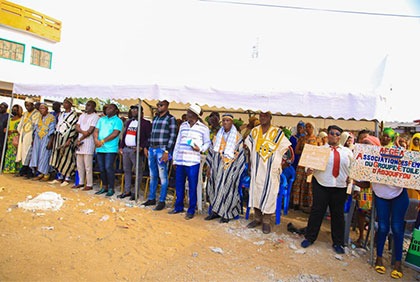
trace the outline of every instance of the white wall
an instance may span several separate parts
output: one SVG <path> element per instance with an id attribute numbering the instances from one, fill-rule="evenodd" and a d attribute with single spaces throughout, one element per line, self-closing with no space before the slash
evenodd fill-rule
<path id="1" fill-rule="evenodd" d="M 41 80 L 47 76 L 51 76 L 59 61 L 55 61 L 55 54 L 58 47 L 59 49 L 59 43 L 54 43 L 20 31 L 9 28 L 4 26 L 0 26 L 0 38 L 19 43 L 24 44 L 25 46 L 24 62 L 20 62 L 2 58 L 0 58 L 0 81 L 15 82 L 21 78 L 21 81 L 26 81 L 29 79 L 34 82 Z M 31 50 L 33 47 L 47 51 L 52 52 L 52 60 L 51 69 L 41 67 L 31 64 Z"/>

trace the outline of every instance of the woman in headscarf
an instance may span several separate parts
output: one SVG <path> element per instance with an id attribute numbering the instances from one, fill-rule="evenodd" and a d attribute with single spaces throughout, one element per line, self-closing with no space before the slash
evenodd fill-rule
<path id="1" fill-rule="evenodd" d="M 391 226 L 393 235 L 395 255 L 395 263 L 391 272 L 391 277 L 397 279 L 403 277 L 401 260 L 402 260 L 404 233 L 404 217 L 409 204 L 407 189 L 400 187 L 372 182 L 373 183 L 355 181 L 355 184 L 362 188 L 367 188 L 371 185 L 374 194 L 378 225 L 376 237 L 377 258 L 375 264 L 375 271 L 381 274 L 386 272 L 382 257 L 385 243 Z M 393 147 L 393 141 L 395 137 L 395 132 L 390 128 L 384 128 L 380 142 L 376 137 L 370 136 L 364 139 L 362 143 L 379 146 L 380 145 L 384 147 Z"/>
<path id="2" fill-rule="evenodd" d="M 409 151 L 415 151 L 420 152 L 420 133 L 415 133 L 417 134 L 414 134 L 410 141 L 408 148 Z M 419 192 L 420 190 L 408 189 L 408 194 L 410 199 L 416 199 L 420 200 L 420 194 Z"/>
<path id="3" fill-rule="evenodd" d="M 204 220 L 210 220 L 221 217 L 220 222 L 225 223 L 239 215 L 242 208 L 241 201 L 238 189 L 241 175 L 244 169 L 245 163 L 245 157 L 243 147 L 243 141 L 241 135 L 233 124 L 233 115 L 227 113 L 222 115 L 222 128 L 220 128 L 213 140 L 213 146 L 208 152 L 206 162 L 209 167 L 207 172 L 208 178 L 208 194 L 212 212 Z"/>
<path id="4" fill-rule="evenodd" d="M 381 142 L 382 146 L 387 147 L 392 147 L 395 145 L 394 143 L 396 136 L 397 136 L 395 131 L 391 128 L 384 128 L 383 133 L 382 131 Z"/>
<path id="5" fill-rule="evenodd" d="M 3 173 L 12 173 L 14 174 L 19 172 L 20 168 L 20 162 L 16 163 L 17 147 L 18 144 L 13 144 L 13 140 L 18 138 L 18 126 L 23 114 L 23 108 L 19 105 L 15 104 L 12 108 L 12 116 L 9 123 L 9 129 L 7 143 L 7 149 L 5 155 L 4 168 Z"/>
<path id="6" fill-rule="evenodd" d="M 289 139 L 292 145 L 291 145 L 294 152 L 294 160 L 292 165 L 295 170 L 296 170 L 300 157 L 300 153 L 298 154 L 296 153 L 296 149 L 298 142 L 299 138 L 303 137 L 305 134 L 305 124 L 303 121 L 299 121 L 296 128 L 296 134 L 292 135 Z"/>
<path id="7" fill-rule="evenodd" d="M 293 194 L 293 206 L 295 210 L 300 209 L 305 212 L 310 212 L 312 205 L 312 184 L 307 182 L 307 178 L 305 168 L 306 167 L 298 166 L 296 172 L 296 179 L 294 183 L 292 188 Z M 314 124 L 311 122 L 307 122 L 305 125 L 305 135 L 299 138 L 297 145 L 296 144 L 295 156 L 301 154 L 305 145 L 308 144 L 318 146 L 322 144 L 316 134 L 316 130 Z"/>
<path id="8" fill-rule="evenodd" d="M 343 132 L 340 136 L 340 145 L 341 145 L 350 149 L 351 150 L 355 149 L 354 148 L 354 139 L 353 134 L 352 134 L 349 132 Z"/>
<path id="9" fill-rule="evenodd" d="M 39 174 L 32 179 L 35 180 L 39 180 L 43 179 L 45 181 L 49 180 L 49 175 L 50 169 L 49 160 L 51 155 L 51 151 L 53 143 L 53 135 L 55 130 L 56 120 L 54 116 L 48 112 L 48 108 L 46 104 L 40 103 L 39 110 L 41 114 L 41 117 L 38 122 L 35 126 L 33 143 L 31 160 L 29 166 L 35 170 Z"/>
<path id="10" fill-rule="evenodd" d="M 320 131 L 318 135 L 318 139 L 319 138 L 321 142 L 321 146 L 326 144 L 328 141 L 328 134 L 324 131 Z"/>
<path id="11" fill-rule="evenodd" d="M 408 150 L 413 151 L 415 151 L 420 152 L 420 133 L 415 133 L 411 139 L 410 141 Z"/>

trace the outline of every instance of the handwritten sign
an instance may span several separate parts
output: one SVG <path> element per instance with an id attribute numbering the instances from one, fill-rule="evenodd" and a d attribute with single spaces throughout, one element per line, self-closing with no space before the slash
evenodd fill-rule
<path id="1" fill-rule="evenodd" d="M 388 148 L 363 144 L 356 144 L 354 151 L 354 160 L 352 163 L 351 168 L 350 177 L 354 179 L 367 181 L 420 190 L 420 152 L 408 151 L 402 148 Z"/>
<path id="2" fill-rule="evenodd" d="M 301 166 L 314 169 L 323 171 L 325 170 L 328 163 L 330 153 L 331 149 L 328 147 L 311 145 L 309 144 L 305 144 L 298 165 Z"/>

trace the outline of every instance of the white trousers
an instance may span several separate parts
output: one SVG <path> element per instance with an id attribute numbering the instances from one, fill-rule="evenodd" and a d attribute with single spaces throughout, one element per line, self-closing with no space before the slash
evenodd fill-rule
<path id="1" fill-rule="evenodd" d="M 85 178 L 86 180 L 86 186 L 92 187 L 93 185 L 93 155 L 87 154 L 77 154 L 77 169 L 79 177 L 79 183 L 81 184 L 85 184 Z"/>

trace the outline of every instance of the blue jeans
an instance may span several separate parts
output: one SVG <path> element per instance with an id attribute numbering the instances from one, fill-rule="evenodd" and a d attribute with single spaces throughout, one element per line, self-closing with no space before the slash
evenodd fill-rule
<path id="1" fill-rule="evenodd" d="M 103 186 L 108 187 L 108 190 L 114 190 L 115 178 L 115 161 L 117 154 L 118 153 L 97 153 L 96 157 L 98 163 L 98 167 L 100 171 L 100 175 Z"/>
<path id="2" fill-rule="evenodd" d="M 199 173 L 200 164 L 190 166 L 176 165 L 176 200 L 174 210 L 177 211 L 182 211 L 184 208 L 185 182 L 188 177 L 189 189 L 189 207 L 187 211 L 190 214 L 194 214 L 197 204 L 197 188 Z"/>
<path id="3" fill-rule="evenodd" d="M 166 200 L 168 184 L 168 162 L 166 163 L 160 161 L 163 151 L 161 148 L 151 148 L 150 146 L 148 153 L 148 160 L 150 175 L 150 190 L 148 200 L 155 200 L 156 196 L 156 192 L 158 183 L 158 177 L 160 178 L 161 186 L 160 196 L 159 201 L 164 203 Z"/>
<path id="4" fill-rule="evenodd" d="M 409 204 L 409 200 L 408 195 L 405 188 L 402 193 L 397 197 L 393 199 L 384 199 L 380 198 L 375 195 L 375 202 L 378 222 L 377 241 L 377 256 L 382 257 L 385 242 L 387 238 L 389 231 L 391 225 L 394 243 L 396 261 L 401 261 L 402 257 L 403 248 L 404 232 L 404 217 L 407 210 Z"/>

